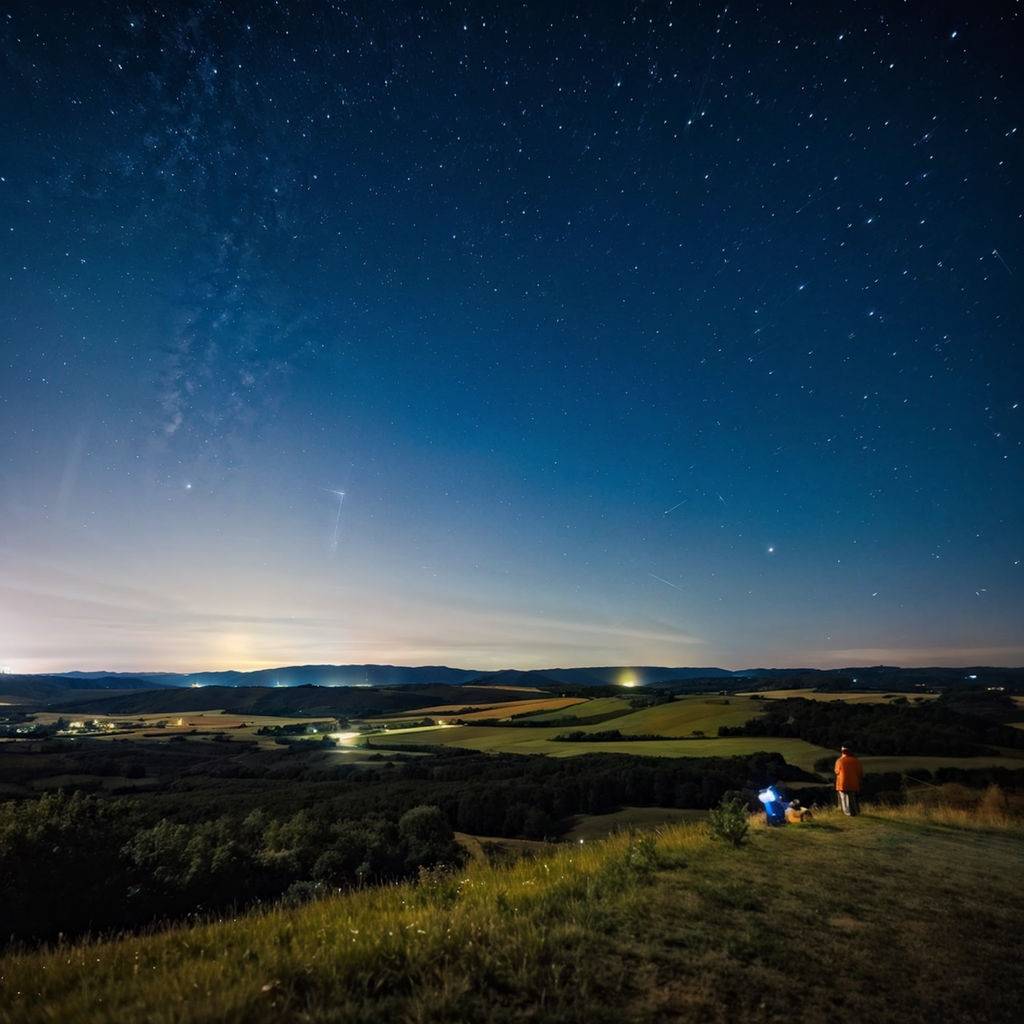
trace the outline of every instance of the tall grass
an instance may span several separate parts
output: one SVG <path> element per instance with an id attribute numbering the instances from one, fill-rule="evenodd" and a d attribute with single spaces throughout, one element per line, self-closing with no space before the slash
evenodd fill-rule
<path id="1" fill-rule="evenodd" d="M 820 1007 L 801 1016 L 777 1016 L 791 1000 L 793 962 L 804 963 L 809 979 L 830 977 L 828 965 L 841 957 L 872 982 L 850 996 L 860 1000 L 861 1019 L 923 1021 L 946 997 L 940 985 L 963 978 L 948 966 L 980 949 L 998 968 L 1009 949 L 1000 937 L 1016 912 L 1005 866 L 1019 858 L 1021 823 L 999 793 L 989 792 L 968 809 L 934 796 L 911 808 L 867 808 L 863 818 L 847 819 L 828 809 L 806 825 L 766 830 L 756 824 L 750 843 L 737 850 L 713 840 L 706 825 L 672 825 L 652 834 L 621 834 L 497 867 L 478 861 L 456 874 L 426 871 L 418 882 L 341 894 L 295 909 L 276 908 L 235 920 L 101 942 L 77 943 L 0 959 L 0 1021 L 11 1024 L 40 1021 L 261 1024 L 280 1021 L 409 1022 L 536 1020 L 606 1022 L 633 1019 L 626 1010 L 647 1000 L 656 1019 L 662 999 L 696 1000 L 693 1019 L 721 1020 L 729 1005 L 750 1009 L 742 1020 L 767 1019 L 758 1007 L 769 998 L 778 1019 L 834 1020 L 831 984 L 801 990 Z M 926 1002 L 919 1013 L 895 988 L 908 970 L 934 979 L 912 997 Z M 966 908 L 933 899 L 940 886 L 969 887 L 977 898 Z M 977 828 L 1012 833 L 1013 841 L 978 845 L 958 830 Z M 929 924 L 917 941 L 918 918 L 932 905 L 948 916 Z M 1018 992 L 985 983 L 980 991 L 1009 1005 Z M 901 924 L 891 910 L 901 899 L 919 907 Z M 650 983 L 654 963 L 669 971 L 669 987 Z M 898 873 L 909 858 L 916 858 L 913 876 Z M 850 913 L 864 931 L 844 932 Z M 957 1005 L 971 1005 L 976 993 L 964 990 Z M 879 948 L 898 949 L 891 957 L 879 956 Z M 751 988 L 750 969 L 764 984 Z"/>
<path id="2" fill-rule="evenodd" d="M 909 791 L 905 805 L 901 807 L 876 807 L 871 809 L 873 813 L 886 818 L 905 818 L 910 815 L 926 822 L 966 829 L 1016 832 L 1024 834 L 1024 798 L 1021 794 L 1004 792 L 998 785 L 992 784 L 982 791 L 970 789 L 954 782 L 941 785 L 923 787 Z"/>
<path id="3" fill-rule="evenodd" d="M 228 1021 L 276 1020 L 339 991 L 356 1006 L 416 993 L 428 993 L 429 1014 L 455 1013 L 471 979 L 507 992 L 554 994 L 573 976 L 573 1000 L 594 998 L 595 979 L 586 970 L 576 970 L 565 952 L 608 927 L 614 904 L 637 888 L 663 860 L 666 864 L 684 848 L 704 842 L 701 832 L 684 827 L 672 829 L 671 850 L 647 836 L 621 835 L 598 844 L 583 844 L 499 868 L 476 863 L 457 875 L 426 873 L 418 883 L 363 890 L 322 900 L 297 910 L 276 909 L 228 922 L 172 930 L 153 936 L 72 945 L 8 958 L 0 967 L 0 1003 L 7 1021 L 35 1020 L 41 1002 L 53 1019 L 103 1021 L 132 1020 L 133 1007 L 145 1006 L 148 1022 L 180 1020 L 200 1001 L 204 1017 Z"/>

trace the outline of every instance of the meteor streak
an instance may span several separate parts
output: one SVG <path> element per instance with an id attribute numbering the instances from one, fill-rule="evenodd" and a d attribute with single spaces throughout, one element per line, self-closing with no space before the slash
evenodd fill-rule
<path id="1" fill-rule="evenodd" d="M 338 503 L 337 512 L 330 544 L 330 551 L 332 555 L 336 552 L 339 538 L 340 523 L 342 508 L 345 497 L 345 491 L 323 488 L 327 493 L 335 495 L 338 499 Z"/>
<path id="2" fill-rule="evenodd" d="M 679 587 L 675 584 L 653 573 L 648 573 L 651 577 L 681 592 L 683 592 L 682 588 Z"/>
<path id="3" fill-rule="evenodd" d="M 997 248 L 992 250 L 992 255 L 1000 261 L 1010 276 L 1014 276 L 1013 272 Z"/>

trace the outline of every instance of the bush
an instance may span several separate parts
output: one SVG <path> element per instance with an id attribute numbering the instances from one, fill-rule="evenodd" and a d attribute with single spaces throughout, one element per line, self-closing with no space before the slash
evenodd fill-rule
<path id="1" fill-rule="evenodd" d="M 398 821 L 398 830 L 407 849 L 406 864 L 410 870 L 439 863 L 458 864 L 462 858 L 461 850 L 453 840 L 452 831 L 443 813 L 435 806 L 420 805 L 406 812 Z"/>
<path id="2" fill-rule="evenodd" d="M 323 897 L 329 891 L 322 883 L 305 880 L 301 880 L 292 883 L 283 894 L 280 901 L 286 907 L 298 907 L 315 899 Z"/>
<path id="3" fill-rule="evenodd" d="M 635 832 L 630 835 L 630 839 L 626 854 L 626 863 L 633 873 L 642 877 L 646 877 L 659 867 L 659 859 L 654 836 L 648 833 Z"/>
<path id="4" fill-rule="evenodd" d="M 999 816 L 1009 814 L 1009 802 L 1007 796 L 997 784 L 991 784 L 986 788 L 978 804 L 978 808 L 982 815 Z"/>
<path id="5" fill-rule="evenodd" d="M 723 799 L 719 806 L 709 811 L 709 825 L 713 836 L 738 848 L 744 843 L 749 827 L 749 818 L 746 804 L 741 798 L 734 796 Z"/>

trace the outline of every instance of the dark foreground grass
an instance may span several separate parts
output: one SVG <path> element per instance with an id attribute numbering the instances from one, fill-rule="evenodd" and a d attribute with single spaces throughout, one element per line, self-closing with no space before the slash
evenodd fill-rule
<path id="1" fill-rule="evenodd" d="M 897 1022 L 1017 1022 L 1024 981 L 1015 950 L 1024 920 L 1024 833 L 1010 822 L 890 811 L 850 820 L 826 815 L 813 825 L 756 831 L 740 851 L 714 843 L 699 826 L 667 829 L 654 843 L 622 836 L 502 868 L 476 864 L 457 877 L 351 894 L 292 910 L 99 944 L 80 944 L 0 960 L 0 1020 L 7 1022 L 351 1022 L 506 1021 Z"/>

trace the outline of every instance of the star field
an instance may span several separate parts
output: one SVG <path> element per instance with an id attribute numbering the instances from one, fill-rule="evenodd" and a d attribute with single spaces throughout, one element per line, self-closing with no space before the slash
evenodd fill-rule
<path id="1" fill-rule="evenodd" d="M 296 662 L 441 662 L 485 668 L 579 664 L 800 665 L 1024 663 L 1024 423 L 1021 16 L 1012 4 L 841 3 L 832 5 L 267 3 L 14 4 L 0 14 L 2 325 L 0 336 L 0 662 L 18 670 L 251 667 Z"/>

